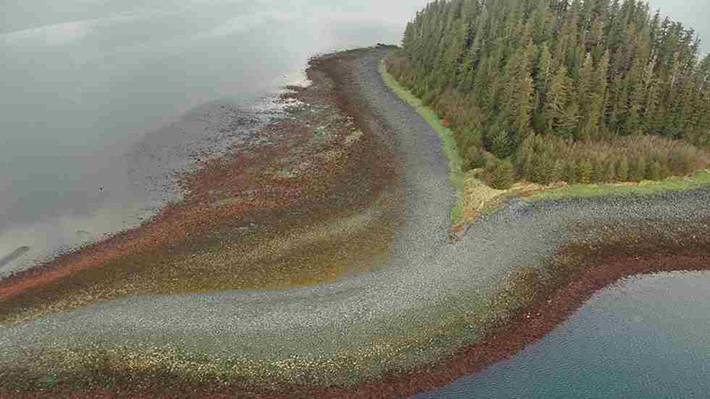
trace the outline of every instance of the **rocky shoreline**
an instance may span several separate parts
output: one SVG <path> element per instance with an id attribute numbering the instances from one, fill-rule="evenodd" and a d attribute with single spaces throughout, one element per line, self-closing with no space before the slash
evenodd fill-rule
<path id="1" fill-rule="evenodd" d="M 0 323 L 17 323 L 48 313 L 68 311 L 84 305 L 131 295 L 173 294 L 233 289 L 282 289 L 331 281 L 340 277 L 369 271 L 373 262 L 361 248 L 368 248 L 371 257 L 383 257 L 400 213 L 392 200 L 392 193 L 386 191 L 396 177 L 387 161 L 392 158 L 388 148 L 372 142 L 355 126 L 356 108 L 345 112 L 342 100 L 333 89 L 333 80 L 322 71 L 311 70 L 312 85 L 305 87 L 293 86 L 279 97 L 287 113 L 255 134 L 255 139 L 235 146 L 222 157 L 203 162 L 198 171 L 184 174 L 178 182 L 186 194 L 182 201 L 170 203 L 155 217 L 137 228 L 119 233 L 103 241 L 60 256 L 39 267 L 20 272 L 0 281 Z M 223 275 L 221 280 L 212 279 L 213 274 Z"/>
<path id="2" fill-rule="evenodd" d="M 336 203 L 359 212 L 328 220 L 342 221 L 365 213 L 382 222 L 376 251 L 363 258 L 377 265 L 373 271 L 312 286 L 281 291 L 257 290 L 175 291 L 163 296 L 139 296 L 102 302 L 65 313 L 48 315 L 20 325 L 0 324 L 0 344 L 13 350 L 0 355 L 0 376 L 5 383 L 0 388 L 0 397 L 279 397 L 403 397 L 442 385 L 510 356 L 546 334 L 581 306 L 595 291 L 625 276 L 662 271 L 710 269 L 710 188 L 653 197 L 570 199 L 533 203 L 511 198 L 501 210 L 480 220 L 459 242 L 449 244 L 450 210 L 455 198 L 439 139 L 425 121 L 386 88 L 376 68 L 387 49 L 367 49 L 327 56 L 314 61 L 308 76 L 329 76 L 339 109 L 352 116 L 362 143 L 370 143 L 332 183 L 343 181 L 342 198 L 332 191 L 314 190 L 309 212 L 293 219 L 294 226 Z M 379 194 L 381 212 L 363 212 L 372 207 L 372 195 L 360 194 L 363 187 Z M 197 180 L 203 194 L 225 182 Z M 314 246 L 304 256 L 303 263 L 314 262 L 309 254 L 321 252 Z M 354 235 L 348 230 L 332 254 Z M 365 241 L 349 249 L 355 254 L 368 246 Z M 349 131 L 334 148 L 341 147 L 353 131 Z M 0 299 L 8 291 L 8 286 L 0 286 Z M 316 175 L 315 181 L 328 181 L 326 175 Z M 214 228 L 208 224 L 202 232 L 207 235 Z"/>

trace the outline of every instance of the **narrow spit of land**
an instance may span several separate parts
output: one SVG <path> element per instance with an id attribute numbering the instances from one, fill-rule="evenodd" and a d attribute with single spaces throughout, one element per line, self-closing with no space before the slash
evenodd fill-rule
<path id="1" fill-rule="evenodd" d="M 170 204 L 155 218 L 136 229 L 123 232 L 107 240 L 64 255 L 38 268 L 19 273 L 0 282 L 0 323 L 18 323 L 44 314 L 69 311 L 89 304 L 135 295 L 166 295 L 237 289 L 285 289 L 327 282 L 368 271 L 387 262 L 387 247 L 401 221 L 403 206 L 392 189 L 397 178 L 392 164 L 391 145 L 377 141 L 362 125 L 358 104 L 348 102 L 346 95 L 337 92 L 328 70 L 336 67 L 332 62 L 310 72 L 311 84 L 307 87 L 294 86 L 279 98 L 286 106 L 286 113 L 221 158 L 206 162 L 197 172 L 181 176 L 180 183 L 187 193 L 183 202 Z"/>
<path id="2" fill-rule="evenodd" d="M 359 176 L 349 184 L 381 175 L 378 192 L 389 197 L 389 207 L 379 215 L 403 214 L 385 223 L 391 236 L 384 235 L 376 257 L 366 244 L 356 246 L 380 265 L 372 271 L 312 286 L 282 290 L 229 290 L 163 295 L 136 295 L 98 302 L 62 313 L 50 313 L 25 323 L 0 326 L 0 362 L 0 397 L 110 397 L 121 394 L 136 397 L 401 397 L 441 385 L 511 355 L 555 327 L 597 290 L 627 275 L 666 270 L 702 270 L 710 267 L 710 188 L 651 197 L 567 199 L 529 204 L 512 198 L 497 213 L 481 219 L 458 243 L 447 242 L 455 196 L 439 137 L 424 120 L 385 87 L 377 68 L 387 49 L 367 49 L 326 56 L 315 61 L 307 73 L 314 79 L 328 77 L 340 109 L 354 117 L 354 134 L 380 151 L 371 159 L 364 150 L 340 177 Z M 360 203 L 361 212 L 371 208 L 373 198 L 351 186 L 344 197 Z M 338 195 L 314 196 L 314 210 Z"/>

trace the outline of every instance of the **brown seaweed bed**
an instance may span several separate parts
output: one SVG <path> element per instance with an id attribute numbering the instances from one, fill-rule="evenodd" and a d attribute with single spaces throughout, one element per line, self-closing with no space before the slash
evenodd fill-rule
<path id="1" fill-rule="evenodd" d="M 281 100 L 288 104 L 289 116 L 270 124 L 258 134 L 261 144 L 252 148 L 236 147 L 221 158 L 205 162 L 198 171 L 184 175 L 179 182 L 187 193 L 183 201 L 169 204 L 154 218 L 135 229 L 122 232 L 102 242 L 62 255 L 42 266 L 18 273 L 0 282 L 0 323 L 17 323 L 49 312 L 66 311 L 88 304 L 128 295 L 189 293 L 233 289 L 282 289 L 331 281 L 340 277 L 368 271 L 374 257 L 383 256 L 398 216 L 393 203 L 384 191 L 396 178 L 385 149 L 375 145 L 356 126 L 356 107 L 345 112 L 344 93 L 335 92 L 333 82 L 324 71 L 311 68 L 307 74 L 313 83 L 306 88 L 290 86 L 291 91 L 281 95 Z M 349 220 L 357 224 L 357 215 L 372 207 L 388 216 L 360 222 L 361 226 L 342 227 Z"/>
<path id="2" fill-rule="evenodd" d="M 51 312 L 59 312 L 125 295 L 181 293 L 231 289 L 281 289 L 330 281 L 353 274 L 367 272 L 373 260 L 387 256 L 388 246 L 401 223 L 403 205 L 387 188 L 396 184 L 397 176 L 386 146 L 378 146 L 367 130 L 367 107 L 362 106 L 347 72 L 362 53 L 352 52 L 315 61 L 307 73 L 314 85 L 287 94 L 305 104 L 292 109 L 294 118 L 273 123 L 262 133 L 273 142 L 257 149 L 238 149 L 221 159 L 207 162 L 201 170 L 183 177 L 188 194 L 183 202 L 167 206 L 157 217 L 134 230 L 124 232 L 100 243 L 60 257 L 39 269 L 19 274 L 0 284 L 0 323 L 16 323 Z M 0 372 L 5 382 L 0 398 L 112 398 L 116 397 L 155 398 L 199 397 L 204 398 L 370 398 L 403 397 L 440 386 L 509 357 L 544 336 L 583 305 L 598 290 L 628 276 L 669 271 L 710 269 L 710 240 L 707 219 L 690 222 L 669 222 L 661 227 L 638 222 L 622 225 L 600 222 L 577 226 L 579 237 L 598 231 L 592 240 L 579 238 L 559 247 L 554 258 L 542 269 L 522 269 L 497 299 L 507 303 L 511 297 L 527 299 L 506 318 L 487 325 L 485 338 L 456 350 L 451 356 L 422 368 L 388 371 L 380 378 L 348 385 L 260 384 L 253 381 L 189 380 L 177 372 L 127 374 L 107 361 L 73 379 L 50 385 L 39 382 L 30 389 L 9 379 L 22 378 L 22 370 Z M 333 234 L 334 227 L 372 207 L 384 210 L 373 224 L 341 234 Z M 229 278 L 204 277 L 206 270 Z"/>

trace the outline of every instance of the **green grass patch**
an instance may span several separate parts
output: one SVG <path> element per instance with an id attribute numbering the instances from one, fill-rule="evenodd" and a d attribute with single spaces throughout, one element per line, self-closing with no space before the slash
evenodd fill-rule
<path id="1" fill-rule="evenodd" d="M 452 211 L 452 218 L 454 225 L 462 220 L 463 196 L 463 175 L 461 167 L 462 163 L 462 159 L 459 155 L 451 129 L 445 127 L 436 113 L 430 108 L 423 105 L 421 100 L 415 96 L 408 90 L 400 85 L 392 75 L 387 72 L 384 59 L 380 64 L 380 72 L 386 85 L 400 98 L 415 109 L 417 113 L 423 117 L 438 134 L 442 140 L 444 152 L 449 159 L 450 173 L 450 178 L 452 183 L 456 189 L 458 199 Z"/>
<path id="2" fill-rule="evenodd" d="M 646 196 L 659 194 L 672 191 L 683 191 L 690 190 L 705 186 L 710 185 L 710 171 L 698 171 L 694 176 L 684 178 L 680 177 L 672 178 L 657 182 L 644 181 L 639 184 L 629 185 L 573 185 L 541 191 L 532 195 L 528 200 L 534 201 L 570 197 L 588 197 L 611 196 Z"/>

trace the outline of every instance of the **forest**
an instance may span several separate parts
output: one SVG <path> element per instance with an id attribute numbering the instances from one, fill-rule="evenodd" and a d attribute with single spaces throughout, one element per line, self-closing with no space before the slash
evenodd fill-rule
<path id="1" fill-rule="evenodd" d="M 672 176 L 682 176 L 708 166 L 710 147 L 710 55 L 700 56 L 700 42 L 694 31 L 650 8 L 646 2 L 632 0 L 439 0 L 428 4 L 407 26 L 400 49 L 386 60 L 387 69 L 397 80 L 436 112 L 451 129 L 465 170 L 479 169 L 488 184 L 496 188 L 507 188 L 518 179 L 546 185 L 558 182 L 577 183 L 605 183 L 663 179 Z"/>

